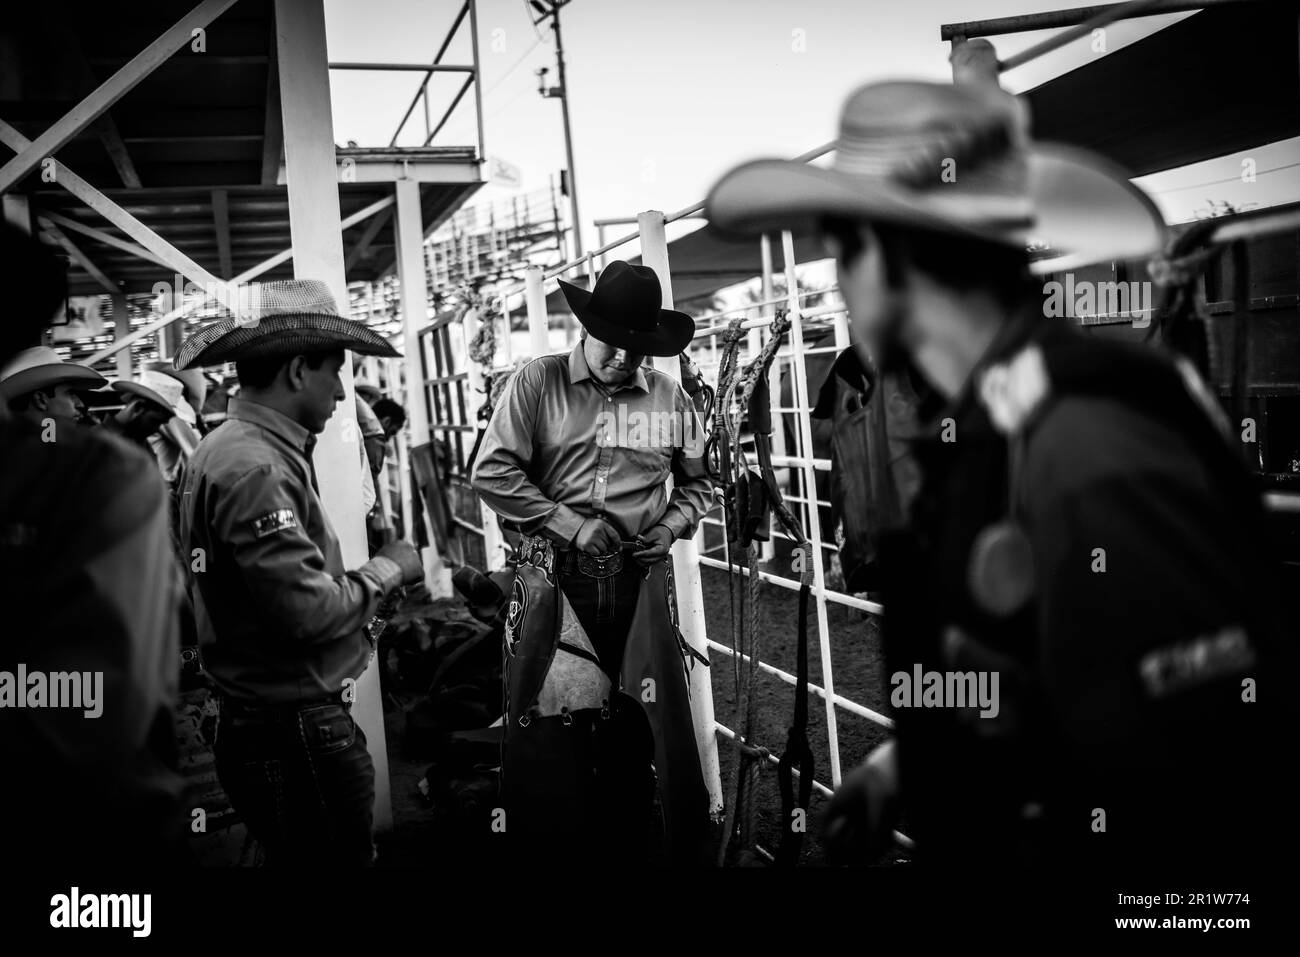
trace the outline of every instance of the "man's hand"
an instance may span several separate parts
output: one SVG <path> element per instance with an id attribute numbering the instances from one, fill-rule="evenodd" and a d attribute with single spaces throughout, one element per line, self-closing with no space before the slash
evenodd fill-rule
<path id="1" fill-rule="evenodd" d="M 640 536 L 640 540 L 646 544 L 646 548 L 632 553 L 632 557 L 645 566 L 656 564 L 661 561 L 668 555 L 673 539 L 672 532 L 665 526 L 659 523 Z"/>
<path id="2" fill-rule="evenodd" d="M 864 763 L 844 778 L 839 789 L 835 793 L 826 814 L 823 837 L 829 863 L 837 865 L 863 865 L 872 863 L 889 849 L 899 810 L 899 791 L 895 740 L 891 739 L 873 750 Z"/>
<path id="3" fill-rule="evenodd" d="M 424 570 L 419 553 L 408 541 L 398 540 L 385 545 L 376 552 L 376 557 L 383 557 L 395 562 L 401 568 L 403 576 L 403 584 L 410 584 L 424 579 Z"/>
<path id="4" fill-rule="evenodd" d="M 576 548 L 591 555 L 605 555 L 619 551 L 621 544 L 620 536 L 614 528 L 601 518 L 587 518 L 574 537 L 573 543 Z"/>

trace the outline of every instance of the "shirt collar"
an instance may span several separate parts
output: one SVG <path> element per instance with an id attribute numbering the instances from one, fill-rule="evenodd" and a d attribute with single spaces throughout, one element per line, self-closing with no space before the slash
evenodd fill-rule
<path id="1" fill-rule="evenodd" d="M 293 447 L 309 458 L 315 446 L 317 437 L 306 428 L 277 410 L 248 399 L 232 398 L 229 403 L 228 418 L 241 420 L 260 426 L 288 442 Z"/>
<path id="2" fill-rule="evenodd" d="M 571 384 L 576 384 L 581 381 L 589 379 L 596 383 L 588 365 L 583 347 L 583 340 L 580 339 L 568 356 L 568 371 Z M 629 388 L 636 388 L 648 394 L 649 390 L 643 366 L 638 366 L 631 378 L 612 391 L 617 391 Z"/>

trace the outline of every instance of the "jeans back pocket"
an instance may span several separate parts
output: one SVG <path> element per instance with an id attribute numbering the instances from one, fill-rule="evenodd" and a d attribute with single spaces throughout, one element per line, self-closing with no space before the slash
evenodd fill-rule
<path id="1" fill-rule="evenodd" d="M 339 704 L 327 704 L 307 708 L 299 712 L 299 722 L 305 743 L 312 753 L 325 754 L 341 752 L 351 747 L 355 740 L 356 726 L 348 710 Z"/>

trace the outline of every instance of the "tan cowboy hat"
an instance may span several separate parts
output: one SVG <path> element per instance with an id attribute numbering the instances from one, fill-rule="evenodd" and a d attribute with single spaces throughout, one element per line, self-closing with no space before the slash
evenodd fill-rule
<path id="1" fill-rule="evenodd" d="M 388 341 L 364 324 L 339 315 L 334 298 L 325 282 L 311 279 L 273 282 L 252 287 L 247 314 L 227 317 L 210 324 L 189 337 L 182 345 L 174 359 L 175 368 L 181 370 L 250 358 L 297 355 L 308 352 L 344 349 L 365 355 L 401 357 Z"/>
<path id="2" fill-rule="evenodd" d="M 116 380 L 111 385 L 116 392 L 125 395 L 136 395 L 141 397 L 192 425 L 197 421 L 194 410 L 184 398 L 184 387 L 180 380 L 159 371 L 146 370 L 141 372 L 137 380 Z"/>
<path id="3" fill-rule="evenodd" d="M 996 86 L 900 81 L 870 84 L 855 91 L 844 105 L 833 166 L 826 168 L 795 161 L 763 160 L 747 163 L 726 174 L 713 187 L 705 203 L 711 223 L 724 232 L 749 235 L 786 229 L 812 231 L 823 216 L 886 222 L 1024 247 L 1049 246 L 1052 258 L 1033 263 L 1035 272 L 1044 273 L 1104 260 L 1147 257 L 1163 247 L 1165 226 L 1153 202 L 1110 161 L 1075 147 L 1033 142 L 1028 137 L 1026 105 Z"/>
<path id="4" fill-rule="evenodd" d="M 201 408 L 206 399 L 209 385 L 206 376 L 200 369 L 178 370 L 173 367 L 171 361 L 164 361 L 151 362 L 148 368 L 179 380 L 183 384 L 186 401 L 192 405 L 196 403 Z"/>
<path id="5" fill-rule="evenodd" d="M 0 368 L 0 400 L 6 401 L 66 382 L 77 392 L 96 390 L 108 382 L 104 377 L 87 366 L 63 361 L 54 349 L 42 346 L 25 349 L 17 353 Z"/>

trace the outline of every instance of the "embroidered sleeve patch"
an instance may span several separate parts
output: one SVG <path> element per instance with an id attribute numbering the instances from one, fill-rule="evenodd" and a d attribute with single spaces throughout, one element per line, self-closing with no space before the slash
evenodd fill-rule
<path id="1" fill-rule="evenodd" d="M 271 512 L 253 521 L 253 529 L 256 538 L 261 539 L 275 533 L 297 527 L 296 516 L 291 508 L 283 508 Z"/>
<path id="2" fill-rule="evenodd" d="M 1153 698 L 1161 698 L 1236 674 L 1247 672 L 1255 663 L 1254 649 L 1244 629 L 1233 625 L 1211 635 L 1200 636 L 1192 640 L 1154 650 L 1143 657 L 1139 664 L 1139 671 L 1148 694 Z"/>

